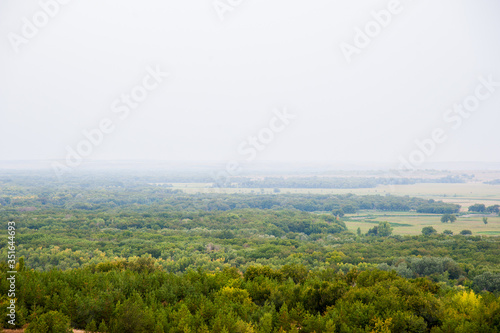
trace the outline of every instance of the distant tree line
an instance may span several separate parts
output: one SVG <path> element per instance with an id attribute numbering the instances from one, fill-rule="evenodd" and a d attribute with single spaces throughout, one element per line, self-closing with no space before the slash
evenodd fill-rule
<path id="1" fill-rule="evenodd" d="M 64 189 L 51 193 L 35 190 L 28 195 L 11 194 L 7 195 L 0 193 L 0 204 L 5 207 L 24 210 L 43 209 L 66 209 L 92 211 L 98 211 L 112 209 L 126 206 L 140 209 L 151 206 L 158 210 L 171 211 L 225 211 L 235 209 L 253 208 L 262 209 L 295 209 L 307 212 L 341 210 L 346 214 L 352 214 L 362 210 L 401 211 L 415 210 L 419 213 L 446 214 L 458 213 L 460 205 L 406 196 L 380 195 L 369 195 L 359 196 L 351 194 L 339 195 L 297 194 L 188 194 L 164 188 L 148 187 L 141 191 L 126 191 L 122 189 L 90 190 L 83 192 L 77 189 Z"/>
<path id="2" fill-rule="evenodd" d="M 465 183 L 465 180 L 459 176 L 448 176 L 439 178 L 393 178 L 371 177 L 280 177 L 266 177 L 263 179 L 255 179 L 248 177 L 235 177 L 228 180 L 224 187 L 251 188 L 310 188 L 339 189 L 374 188 L 380 185 L 409 185 L 421 183 Z"/>
<path id="3" fill-rule="evenodd" d="M 500 205 L 494 205 L 486 207 L 484 204 L 475 204 L 471 206 L 469 206 L 468 210 L 469 212 L 486 213 L 500 213 Z"/>

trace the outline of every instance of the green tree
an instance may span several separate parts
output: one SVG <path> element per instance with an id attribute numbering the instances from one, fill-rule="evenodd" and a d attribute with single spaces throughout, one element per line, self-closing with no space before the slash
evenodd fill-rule
<path id="1" fill-rule="evenodd" d="M 374 226 L 374 227 L 369 229 L 366 235 L 369 236 L 377 236 L 378 234 L 378 226 Z"/>
<path id="2" fill-rule="evenodd" d="M 488 218 L 487 217 L 483 217 L 483 219 L 482 219 L 484 224 L 487 225 L 488 223 Z"/>
<path id="3" fill-rule="evenodd" d="M 350 204 L 348 204 L 343 206 L 342 205 L 341 209 L 344 213 L 351 214 L 355 214 L 357 210 L 357 208 Z"/>
<path id="4" fill-rule="evenodd" d="M 428 227 L 424 227 L 421 232 L 425 236 L 429 236 L 435 234 L 437 234 L 437 232 L 433 227 L 429 226 Z"/>
<path id="5" fill-rule="evenodd" d="M 468 210 L 469 212 L 473 212 L 484 213 L 486 210 L 486 206 L 483 204 L 475 204 L 471 206 L 469 206 Z"/>
<path id="6" fill-rule="evenodd" d="M 486 210 L 487 212 L 492 213 L 500 213 L 500 205 L 493 205 L 486 208 Z"/>
<path id="7" fill-rule="evenodd" d="M 474 289 L 478 292 L 485 290 L 493 293 L 496 292 L 500 291 L 500 273 L 493 273 L 489 271 L 475 277 L 473 281 L 473 285 Z"/>
<path id="8" fill-rule="evenodd" d="M 373 236 L 386 237 L 391 235 L 393 230 L 388 222 L 379 222 L 379 226 L 375 226 L 368 231 L 367 236 Z"/>
<path id="9" fill-rule="evenodd" d="M 442 214 L 441 221 L 442 223 L 446 223 L 451 222 L 451 223 L 455 222 L 457 218 L 456 217 L 454 214 L 444 214 L 443 216 Z"/>
<path id="10" fill-rule="evenodd" d="M 453 235 L 453 231 L 449 230 L 444 230 L 443 233 L 445 235 Z"/>
<path id="11" fill-rule="evenodd" d="M 97 331 L 97 327 L 96 323 L 94 319 L 92 319 L 87 325 L 85 329 L 85 332 L 93 333 Z"/>
<path id="12" fill-rule="evenodd" d="M 155 325 L 155 329 L 154 333 L 163 333 L 164 331 L 164 330 L 163 326 L 161 322 L 159 322 Z"/>
<path id="13" fill-rule="evenodd" d="M 101 333 L 106 333 L 108 332 L 108 328 L 104 320 L 102 320 L 98 328 L 98 332 Z"/>
<path id="14" fill-rule="evenodd" d="M 391 235 L 393 230 L 393 229 L 388 222 L 380 222 L 379 224 L 378 231 L 378 235 L 382 237 L 387 237 Z"/>
<path id="15" fill-rule="evenodd" d="M 135 293 L 129 298 L 121 304 L 117 304 L 113 317 L 111 328 L 111 332 L 130 333 L 148 333 L 154 331 L 154 319 L 152 314 L 146 306 L 139 294 Z"/>
<path id="16" fill-rule="evenodd" d="M 462 235 L 472 235 L 472 232 L 469 230 L 463 230 L 459 233 Z"/>
<path id="17" fill-rule="evenodd" d="M 15 269 L 19 272 L 21 272 L 25 270 L 25 263 L 24 256 L 22 256 L 22 258 L 21 256 L 17 265 L 17 269 Z"/>
<path id="18" fill-rule="evenodd" d="M 57 311 L 51 311 L 41 315 L 33 320 L 28 327 L 25 332 L 28 333 L 71 333 L 72 331 L 70 328 L 70 319 L 65 315 Z"/>
<path id="19" fill-rule="evenodd" d="M 343 210 L 341 209 L 336 209 L 338 210 L 334 210 L 332 213 L 335 217 L 339 217 L 340 218 L 344 216 L 345 214 Z"/>
<path id="20" fill-rule="evenodd" d="M 264 315 L 260 318 L 259 327 L 259 333 L 272 333 L 273 327 L 273 317 L 271 313 L 264 313 Z"/>

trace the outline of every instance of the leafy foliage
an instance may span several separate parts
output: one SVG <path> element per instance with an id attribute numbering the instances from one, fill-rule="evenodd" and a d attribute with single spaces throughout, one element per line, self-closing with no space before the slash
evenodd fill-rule
<path id="1" fill-rule="evenodd" d="M 500 328 L 499 272 L 500 248 L 498 238 L 430 233 L 418 236 L 396 236 L 388 222 L 381 222 L 365 234 L 349 232 L 342 214 L 354 214 L 361 208 L 387 211 L 430 210 L 439 214 L 453 214 L 457 206 L 418 198 L 387 196 L 256 194 L 186 194 L 166 186 L 146 185 L 144 179 L 152 180 L 155 176 L 141 176 L 131 179 L 110 176 L 98 181 L 89 176 L 59 184 L 42 177 L 0 177 L 0 222 L 15 221 L 18 262 L 17 311 L 20 322 L 28 322 L 30 332 L 66 332 L 71 326 L 89 331 L 110 332 L 415 332 L 497 332 Z M 0 295 L 7 295 L 6 262 L 0 262 Z M 5 236 L 0 241 L 0 256 L 7 258 L 7 242 Z M 0 313 L 4 322 L 8 298 L 0 298 Z"/>
<path id="2" fill-rule="evenodd" d="M 71 333 L 69 317 L 57 311 L 49 311 L 39 316 L 35 316 L 35 318 L 30 324 L 26 330 L 26 333 Z"/>
<path id="3" fill-rule="evenodd" d="M 456 217 L 454 214 L 444 214 L 441 218 L 441 222 L 444 223 L 449 223 L 447 222 L 453 223 L 455 222 L 457 218 Z"/>
<path id="4" fill-rule="evenodd" d="M 437 234 L 436 228 L 435 230 L 433 227 L 427 226 L 429 227 L 426 227 L 422 228 L 422 234 L 426 236 L 431 236 L 429 235 Z"/>
<path id="5" fill-rule="evenodd" d="M 26 271 L 19 274 L 20 293 L 19 305 L 29 311 L 35 318 L 30 325 L 29 332 L 67 332 L 70 319 L 75 327 L 92 329 L 98 321 L 100 329 L 111 332 L 225 332 L 293 332 L 299 329 L 303 332 L 342 332 L 346 330 L 388 330 L 392 332 L 407 331 L 411 332 L 446 331 L 451 324 L 455 327 L 488 327 L 493 332 L 500 330 L 500 299 L 454 288 L 442 293 L 440 285 L 422 278 L 412 279 L 403 278 L 393 271 L 371 270 L 360 271 L 353 269 L 346 273 L 333 269 L 315 272 L 305 270 L 299 266 L 277 269 L 261 266 L 252 266 L 243 274 L 234 268 L 212 273 L 200 270 L 177 274 L 156 271 L 151 273 L 114 269 L 107 272 L 94 272 L 89 269 L 44 272 Z M 434 272 L 443 270 L 447 262 L 436 259 L 425 261 L 414 259 L 409 264 L 422 273 L 431 267 Z M 479 276 L 478 280 L 487 281 L 488 276 Z M 54 330 L 45 330 L 46 325 Z"/>

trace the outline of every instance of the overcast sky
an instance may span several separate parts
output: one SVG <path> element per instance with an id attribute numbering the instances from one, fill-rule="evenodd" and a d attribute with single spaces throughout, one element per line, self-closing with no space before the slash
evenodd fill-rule
<path id="1" fill-rule="evenodd" d="M 98 128 L 103 121 L 109 133 L 95 134 L 90 153 L 82 158 L 92 160 L 171 160 L 324 161 L 396 163 L 416 150 L 430 149 L 424 161 L 479 161 L 500 162 L 500 85 L 483 85 L 486 80 L 500 81 L 500 2 L 496 0 L 401 1 L 398 6 L 390 1 L 274 0 L 232 0 L 148 1 L 108 0 L 62 1 L 54 7 L 55 0 L 1 0 L 0 8 L 0 160 L 64 160 L 70 150 L 87 149 L 83 132 Z M 429 140 L 437 128 L 442 142 L 418 148 L 414 140 Z M 447 110 L 465 101 L 475 110 L 461 115 Z M 133 92 L 141 100 L 129 107 L 119 99 Z M 372 36 L 356 36 L 367 28 Z M 376 23 L 372 11 L 377 12 L 382 23 Z M 44 13 L 40 3 L 45 3 L 50 15 Z M 282 116 L 285 108 L 290 116 Z M 142 88 L 145 81 L 149 91 Z"/>

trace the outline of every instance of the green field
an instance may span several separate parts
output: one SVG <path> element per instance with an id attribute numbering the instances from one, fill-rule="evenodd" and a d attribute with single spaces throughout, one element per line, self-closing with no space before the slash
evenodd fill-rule
<path id="1" fill-rule="evenodd" d="M 500 235 L 500 217 L 496 216 L 492 217 L 488 217 L 488 225 L 483 224 L 482 216 L 458 216 L 457 222 L 451 223 L 441 223 L 440 219 L 442 215 L 428 214 L 418 214 L 413 212 L 405 213 L 388 213 L 368 211 L 362 211 L 358 214 L 347 215 L 348 219 L 345 223 L 350 231 L 355 232 L 359 226 L 364 234 L 379 222 L 389 222 L 393 228 L 393 233 L 401 235 L 416 235 L 420 234 L 423 227 L 431 226 L 440 233 L 446 230 L 451 230 L 454 234 L 458 234 L 462 230 L 466 229 L 472 231 L 474 235 L 486 235 L 493 236 Z"/>

